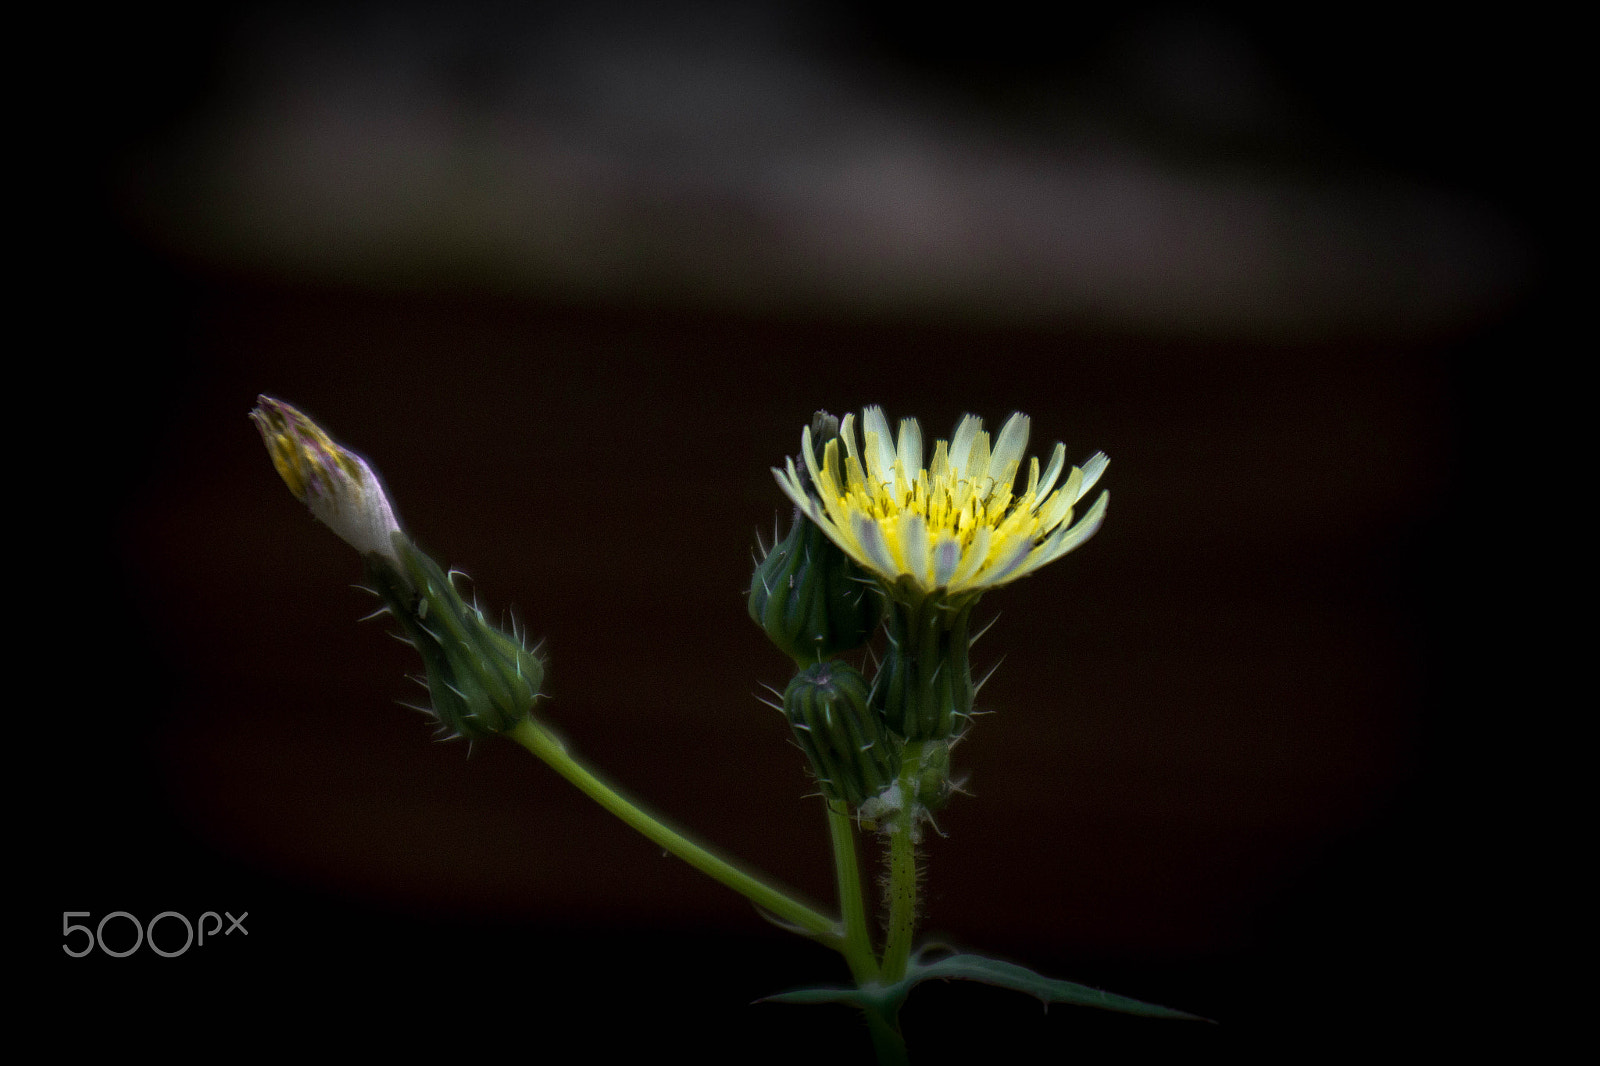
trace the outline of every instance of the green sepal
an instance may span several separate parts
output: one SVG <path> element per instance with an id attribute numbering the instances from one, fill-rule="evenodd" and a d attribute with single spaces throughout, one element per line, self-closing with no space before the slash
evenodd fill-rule
<path id="1" fill-rule="evenodd" d="M 1195 1021 L 1210 1021 L 1197 1015 L 1106 992 L 1072 982 L 1045 977 L 1019 965 L 974 954 L 948 955 L 928 964 L 916 957 L 909 962 L 906 978 L 892 985 L 870 985 L 858 988 L 807 988 L 767 997 L 761 1001 L 806 1004 L 838 1003 L 878 1012 L 895 1012 L 915 985 L 925 980 L 970 980 L 1032 995 L 1046 1004 L 1061 1003 L 1147 1017 Z"/>
<path id="2" fill-rule="evenodd" d="M 950 599 L 938 594 L 921 594 L 907 577 L 887 592 L 891 603 L 885 615 L 888 644 L 874 683 L 874 703 L 892 729 L 908 740 L 948 740 L 961 734 L 970 719 L 976 688 L 971 677 L 969 619 L 978 597 L 971 595 Z"/>
<path id="3" fill-rule="evenodd" d="M 450 577 L 401 532 L 392 537 L 399 568 L 377 553 L 366 555 L 367 573 L 409 641 L 422 656 L 433 713 L 447 734 L 478 738 L 506 731 L 528 716 L 541 691 L 545 671 L 543 661 L 514 637 L 490 624 L 479 609 L 466 603 L 455 589 Z"/>

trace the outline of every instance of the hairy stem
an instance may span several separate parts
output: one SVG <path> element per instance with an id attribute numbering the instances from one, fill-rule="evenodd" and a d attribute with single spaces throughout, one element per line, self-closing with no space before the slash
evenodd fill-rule
<path id="1" fill-rule="evenodd" d="M 912 741 L 905 744 L 898 783 L 902 799 L 901 809 L 891 816 L 889 863 L 889 927 L 881 971 L 883 982 L 891 984 L 904 979 L 915 932 L 917 903 L 918 875 L 914 841 L 921 812 L 916 799 L 917 778 L 921 767 L 924 743 Z"/>

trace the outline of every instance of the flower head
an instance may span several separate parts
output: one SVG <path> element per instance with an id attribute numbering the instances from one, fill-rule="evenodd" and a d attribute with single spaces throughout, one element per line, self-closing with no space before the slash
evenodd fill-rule
<path id="1" fill-rule="evenodd" d="M 377 553 L 399 563 L 391 538 L 401 530 L 382 485 L 366 461 L 333 441 L 321 428 L 293 406 L 263 395 L 251 414 L 280 476 L 297 498 L 309 506 L 312 513 L 363 554 Z"/>
<path id="2" fill-rule="evenodd" d="M 1100 527 L 1109 498 L 1104 491 L 1084 516 L 1073 525 L 1074 506 L 1087 495 L 1109 464 L 1104 453 L 1096 453 L 1082 468 L 1073 466 L 1063 479 L 1065 448 L 1058 443 L 1043 474 L 1037 457 L 1030 459 L 1026 485 L 1020 494 L 1013 493 L 1029 431 L 1029 418 L 1017 412 L 1007 420 L 993 446 L 978 416 L 964 416 L 950 442 L 937 440 L 929 466 L 924 467 L 922 434 L 916 419 L 902 419 L 896 442 L 881 409 L 873 405 L 863 411 L 865 447 L 858 448 L 853 414 L 844 418 L 838 439 L 828 439 L 819 462 L 809 426 L 802 433 L 802 454 L 814 496 L 791 458 L 785 470 L 773 470 L 786 494 L 851 558 L 892 587 L 907 577 L 921 592 L 975 593 L 1018 579 L 1084 543 Z"/>

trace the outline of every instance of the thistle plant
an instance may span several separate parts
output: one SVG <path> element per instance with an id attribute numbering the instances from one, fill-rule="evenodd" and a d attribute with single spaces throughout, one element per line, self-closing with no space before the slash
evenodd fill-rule
<path id="1" fill-rule="evenodd" d="M 915 985 L 927 979 L 965 979 L 1010 988 L 1041 999 L 1163 1018 L 1191 1019 L 1195 1016 L 1044 976 L 999 959 L 916 948 L 920 848 L 933 816 L 959 793 L 952 750 L 969 733 L 977 690 L 969 662 L 972 610 L 984 593 L 1026 576 L 1087 542 L 1104 521 L 1109 495 L 1103 491 L 1080 517 L 1076 512 L 1108 467 L 1103 453 L 1069 469 L 1059 443 L 1043 471 L 1037 458 L 1028 459 L 1026 483 L 1016 492 L 1030 428 L 1028 417 L 1014 413 L 992 443 L 979 418 L 967 415 L 949 440 L 937 440 L 926 466 L 920 425 L 902 419 L 897 438 L 879 407 L 864 409 L 859 443 L 853 414 L 840 421 L 821 411 L 802 429 L 800 454 L 772 472 L 794 507 L 790 528 L 757 562 L 748 597 L 749 614 L 796 669 L 774 706 L 783 713 L 815 779 L 831 835 L 838 913 L 826 913 L 691 839 L 621 793 L 573 756 L 540 716 L 546 671 L 539 655 L 463 599 L 448 572 L 413 544 L 372 467 L 287 403 L 262 396 L 252 416 L 277 470 L 294 495 L 363 557 L 369 582 L 423 661 L 432 714 L 444 735 L 479 739 L 501 734 L 521 745 L 613 814 L 666 850 L 745 897 L 782 925 L 842 955 L 853 984 L 773 994 L 772 1002 L 843 1004 L 860 1010 L 881 1063 L 907 1062 L 899 1009 Z M 862 839 L 882 852 L 885 866 L 882 925 L 870 924 L 857 857 Z"/>

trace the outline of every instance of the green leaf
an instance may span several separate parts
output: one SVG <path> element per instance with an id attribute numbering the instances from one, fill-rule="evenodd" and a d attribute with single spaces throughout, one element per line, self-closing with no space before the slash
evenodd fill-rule
<path id="1" fill-rule="evenodd" d="M 801 989 L 766 997 L 757 1002 L 775 1002 L 805 1004 L 838 1003 L 863 1009 L 891 1013 L 898 1008 L 915 983 L 914 979 L 909 978 L 894 985 L 871 985 L 855 988 L 837 988 L 825 987 Z"/>
<path id="2" fill-rule="evenodd" d="M 1019 965 L 972 954 L 950 955 L 931 963 L 922 963 L 919 959 L 912 962 L 907 982 L 935 979 L 958 979 L 975 981 L 1029 994 L 1046 1003 L 1064 1003 L 1150 1017 L 1203 1021 L 1208 1020 L 1196 1015 L 1110 993 L 1072 982 L 1046 977 Z"/>
<path id="3" fill-rule="evenodd" d="M 798 990 L 767 997 L 762 1001 L 804 1004 L 838 1003 L 881 1012 L 896 1010 L 915 985 L 925 980 L 971 980 L 1032 995 L 1046 1004 L 1063 1003 L 1149 1017 L 1202 1021 L 1208 1020 L 1196 1015 L 1109 993 L 1076 983 L 1045 977 L 1019 965 L 972 954 L 956 954 L 925 964 L 919 957 L 910 961 L 906 978 L 894 985 L 871 985 L 859 988 L 815 988 Z"/>

